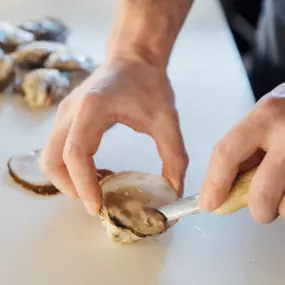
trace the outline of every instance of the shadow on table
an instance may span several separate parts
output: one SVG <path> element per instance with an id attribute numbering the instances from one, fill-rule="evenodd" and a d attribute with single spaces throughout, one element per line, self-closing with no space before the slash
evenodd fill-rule
<path id="1" fill-rule="evenodd" d="M 17 280 L 21 280 L 25 283 L 46 285 L 50 284 L 89 285 L 100 284 L 109 285 L 126 285 L 130 284 L 143 285 L 158 285 L 163 271 L 166 253 L 172 237 L 170 232 L 156 238 L 146 240 L 129 245 L 119 245 L 108 240 L 98 217 L 92 217 L 87 214 L 81 202 L 69 199 L 62 195 L 50 197 L 42 197 L 16 192 L 10 189 L 11 193 L 7 193 L 5 204 L 16 204 L 15 199 L 22 205 L 15 214 L 13 210 L 14 220 L 20 222 L 10 222 L 10 227 L 14 227 L 15 244 L 11 241 L 9 246 L 17 247 L 17 259 L 8 258 L 4 269 L 22 268 L 17 272 L 17 276 L 8 275 L 8 271 L 2 272 L 5 281 L 5 274 L 12 283 Z"/>

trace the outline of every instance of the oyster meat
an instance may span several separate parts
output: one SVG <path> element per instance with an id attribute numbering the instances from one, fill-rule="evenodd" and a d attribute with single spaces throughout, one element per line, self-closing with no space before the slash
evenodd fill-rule
<path id="1" fill-rule="evenodd" d="M 90 73 L 94 70 L 96 66 L 93 59 L 92 58 L 85 55 L 79 54 L 74 53 L 69 51 L 61 51 L 50 54 L 44 64 L 45 69 L 46 68 L 52 68 L 57 69 L 61 71 L 68 72 L 81 71 L 85 72 Z"/>
<path id="2" fill-rule="evenodd" d="M 164 232 L 175 223 L 167 223 L 164 216 L 155 209 L 161 206 L 173 202 L 178 199 L 176 191 L 166 182 L 164 178 L 160 176 L 137 172 L 122 172 L 108 176 L 100 181 L 103 197 L 103 203 L 101 208 L 99 214 L 108 237 L 114 242 L 126 244 L 139 240 L 148 236 L 155 236 Z"/>
<path id="3" fill-rule="evenodd" d="M 15 74 L 13 62 L 9 56 L 5 55 L 3 51 L 1 49 L 0 52 L 0 92 L 4 91 L 13 81 L 15 76 Z"/>
<path id="4" fill-rule="evenodd" d="M 20 46 L 16 51 L 11 54 L 12 57 L 16 64 L 17 65 L 21 67 L 30 68 L 34 68 L 43 67 L 44 62 L 50 54 L 56 52 L 60 51 L 64 51 L 68 49 L 67 46 L 61 43 L 56 42 L 42 41 L 35 41 L 35 42 Z"/>
<path id="5" fill-rule="evenodd" d="M 21 84 L 20 88 L 25 100 L 29 106 L 34 108 L 48 106 L 53 103 L 58 102 L 65 97 L 69 93 L 70 89 L 70 82 L 68 78 L 57 70 L 53 69 L 35 69 L 35 70 L 28 72 L 25 76 Z"/>
<path id="6" fill-rule="evenodd" d="M 35 36 L 36 40 L 56 41 L 59 42 L 66 42 L 67 39 L 69 34 L 69 28 L 64 24 L 62 20 L 52 17 L 44 17 L 40 18 L 30 19 L 24 22 L 19 25 L 20 28 L 31 33 Z"/>
<path id="7" fill-rule="evenodd" d="M 9 53 L 15 51 L 20 45 L 29 43 L 34 41 L 35 39 L 33 34 L 27 31 L 25 31 L 19 28 L 14 26 L 8 22 L 1 22 L 0 25 L 0 47 L 7 53 Z"/>

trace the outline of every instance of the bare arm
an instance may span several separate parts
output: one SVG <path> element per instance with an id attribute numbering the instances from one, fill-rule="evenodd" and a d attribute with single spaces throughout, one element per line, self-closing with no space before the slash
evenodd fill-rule
<path id="1" fill-rule="evenodd" d="M 149 63 L 154 64 L 162 68 L 166 67 L 173 46 L 177 36 L 192 5 L 193 0 L 121 0 L 121 4 L 117 19 L 110 37 L 108 45 L 108 57 L 118 56 L 122 57 L 132 55 L 142 58 Z"/>

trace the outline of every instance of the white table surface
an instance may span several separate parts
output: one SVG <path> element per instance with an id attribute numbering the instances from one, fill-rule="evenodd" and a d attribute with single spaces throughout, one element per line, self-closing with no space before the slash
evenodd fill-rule
<path id="1" fill-rule="evenodd" d="M 285 274 L 285 224 L 279 221 L 267 226 L 261 226 L 252 221 L 247 210 L 222 218 L 211 214 L 189 217 L 182 220 L 169 232 L 159 238 L 127 246 L 113 244 L 107 240 L 99 221 L 87 215 L 80 201 L 72 201 L 62 196 L 43 198 L 22 191 L 7 180 L 5 163 L 11 155 L 36 149 L 43 145 L 52 127 L 55 110 L 31 111 L 23 106 L 17 98 L 0 97 L 0 132 L 1 136 L 0 169 L 2 176 L 0 192 L 0 285 L 92 285 L 96 284 L 115 285 L 147 284 L 172 285 L 194 284 L 199 285 L 247 285 L 284 284 Z M 178 39 L 170 63 L 169 72 L 177 97 L 177 102 L 187 148 L 191 156 L 191 163 L 186 180 L 186 195 L 198 192 L 205 172 L 212 146 L 222 135 L 250 109 L 253 103 L 253 97 L 243 67 L 219 6 L 212 0 L 197 0 Z M 60 16 L 73 30 L 69 45 L 91 54 L 100 62 L 104 59 L 107 36 L 112 24 L 117 0 L 96 0 L 74 1 L 66 0 L 1 0 L 0 18 L 15 23 L 40 14 Z M 96 158 L 99 167 L 105 167 L 117 171 L 130 169 L 160 173 L 160 162 L 153 143 L 148 137 L 136 134 L 126 128 L 119 126 L 106 135 Z"/>

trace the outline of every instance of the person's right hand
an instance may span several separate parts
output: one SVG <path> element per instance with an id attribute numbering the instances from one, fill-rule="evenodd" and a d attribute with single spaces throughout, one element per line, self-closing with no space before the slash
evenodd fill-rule
<path id="1" fill-rule="evenodd" d="M 208 169 L 202 188 L 201 195 L 201 207 L 205 210 L 212 211 L 219 207 L 227 198 L 237 174 L 258 166 L 258 168 L 250 184 L 248 198 L 248 204 L 251 214 L 255 220 L 261 223 L 270 223 L 279 215 L 285 219 L 285 110 L 285 83 L 274 89 L 261 99 L 254 107 L 250 113 L 227 133 L 217 144 L 213 150 Z"/>
<path id="2" fill-rule="evenodd" d="M 165 69 L 161 69 L 142 60 L 118 59 L 112 59 L 104 64 L 80 86 L 73 91 L 60 105 L 58 110 L 54 128 L 43 151 L 41 163 L 43 171 L 57 188 L 68 196 L 82 199 L 89 213 L 94 215 L 101 206 L 101 192 L 98 185 L 93 157 L 97 150 L 104 132 L 117 123 L 125 124 L 134 130 L 149 135 L 155 140 L 163 165 L 163 175 L 178 192 L 182 194 L 185 172 L 188 165 L 188 159 L 180 130 L 178 116 L 175 106 L 173 93 Z"/>

